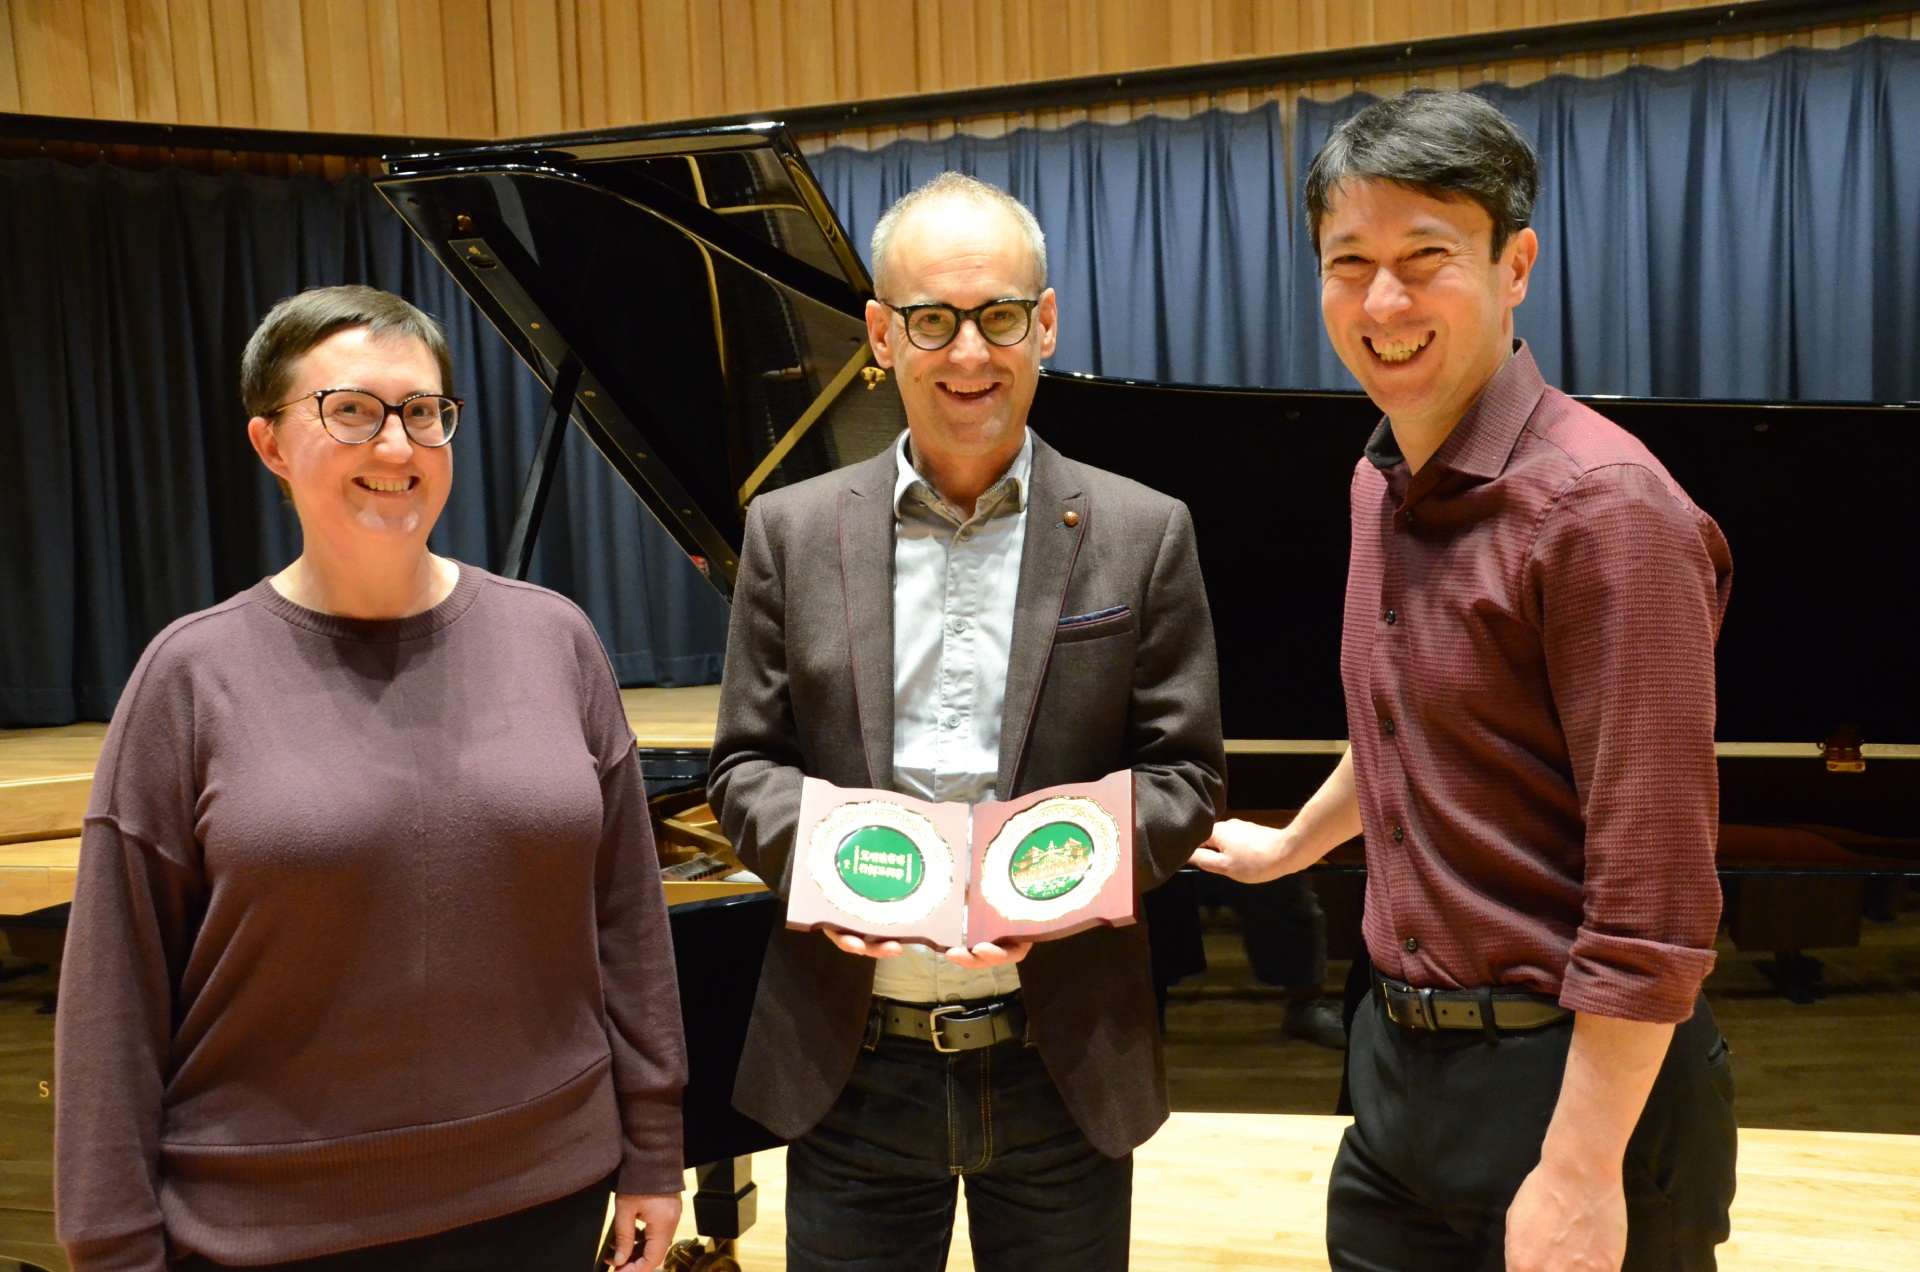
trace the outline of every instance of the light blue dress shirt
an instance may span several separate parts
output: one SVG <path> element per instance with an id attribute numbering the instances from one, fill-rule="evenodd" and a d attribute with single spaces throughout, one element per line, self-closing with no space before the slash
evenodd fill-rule
<path id="1" fill-rule="evenodd" d="M 1009 469 L 977 500 L 972 517 L 965 517 L 936 491 L 911 463 L 907 433 L 896 443 L 894 631 L 894 790 L 929 801 L 974 803 L 996 798 L 1003 705 L 1024 538 L 1033 442 L 1029 431 Z M 912 1002 L 946 1002 L 1002 996 L 1019 988 L 1015 965 L 964 970 L 926 947 L 909 945 L 904 956 L 877 961 L 875 995 Z"/>

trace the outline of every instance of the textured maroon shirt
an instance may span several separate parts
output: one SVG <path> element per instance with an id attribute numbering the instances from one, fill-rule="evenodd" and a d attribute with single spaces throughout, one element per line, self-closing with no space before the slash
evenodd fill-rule
<path id="1" fill-rule="evenodd" d="M 1412 474 L 1384 420 L 1357 466 L 1351 490 L 1351 554 L 1341 663 L 1368 867 L 1364 936 L 1382 973 L 1426 988 L 1513 986 L 1550 994 L 1571 1009 L 1659 1023 L 1684 1020 L 1711 965 L 1718 915 L 1714 647 L 1729 590 L 1732 560 L 1720 530 L 1635 437 L 1544 383 L 1522 344 L 1418 475 Z"/>

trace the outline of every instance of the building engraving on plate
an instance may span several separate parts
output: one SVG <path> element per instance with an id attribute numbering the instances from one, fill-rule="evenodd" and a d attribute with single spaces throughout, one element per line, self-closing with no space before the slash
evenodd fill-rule
<path id="1" fill-rule="evenodd" d="M 1119 866 L 1119 827 L 1112 814 L 1095 800 L 1082 796 L 1057 796 L 1039 802 L 1008 819 L 987 848 L 981 871 L 980 888 L 984 899 L 1005 918 L 1026 922 L 1052 922 L 1094 903 Z"/>
<path id="2" fill-rule="evenodd" d="M 1024 838 L 1009 859 L 1009 880 L 1016 891 L 1030 900 L 1050 900 L 1071 891 L 1085 879 L 1093 865 L 1092 834 L 1076 822 L 1059 821 L 1050 823 Z"/>
<path id="3" fill-rule="evenodd" d="M 826 902 L 835 909 L 867 924 L 886 925 L 913 923 L 933 913 L 947 900 L 954 886 L 955 857 L 930 819 L 902 805 L 883 800 L 864 800 L 841 805 L 822 816 L 809 835 L 806 868 Z"/>

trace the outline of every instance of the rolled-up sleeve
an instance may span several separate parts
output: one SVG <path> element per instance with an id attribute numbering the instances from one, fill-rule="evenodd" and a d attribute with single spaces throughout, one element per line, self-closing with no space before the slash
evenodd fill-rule
<path id="1" fill-rule="evenodd" d="M 1715 866 L 1718 822 L 1714 648 L 1731 570 L 1730 557 L 1717 529 L 1645 467 L 1619 464 L 1592 470 L 1570 484 L 1543 519 L 1530 562 L 1542 616 L 1543 647 L 1555 706 L 1563 728 L 1585 831 L 1582 917 L 1565 972 L 1559 1001 L 1570 1009 L 1651 1022 L 1684 1021 L 1715 958 L 1713 946 L 1722 901 Z"/>
<path id="2" fill-rule="evenodd" d="M 1720 920 L 1720 882 L 1714 868 L 1721 795 L 1712 742 L 1716 703 L 1713 652 L 1732 563 L 1718 530 L 1644 467 L 1611 464 L 1573 481 L 1545 518 L 1531 555 L 1549 680 L 1565 736 L 1586 834 L 1584 902 L 1561 990 L 1561 1006 L 1631 1020 L 1684 1021 L 1715 958 L 1713 939 Z"/>

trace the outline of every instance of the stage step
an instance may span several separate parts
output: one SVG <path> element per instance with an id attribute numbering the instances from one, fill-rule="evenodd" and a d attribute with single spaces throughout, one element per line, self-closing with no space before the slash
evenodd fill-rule
<path id="1" fill-rule="evenodd" d="M 30 914 L 71 900 L 80 849 L 80 839 L 76 836 L 0 845 L 0 916 Z"/>
<path id="2" fill-rule="evenodd" d="M 105 724 L 89 723 L 51 728 L 0 730 L 0 844 L 61 838 L 78 834 L 90 794 L 93 772 L 106 729 Z"/>

